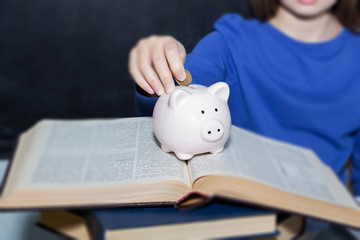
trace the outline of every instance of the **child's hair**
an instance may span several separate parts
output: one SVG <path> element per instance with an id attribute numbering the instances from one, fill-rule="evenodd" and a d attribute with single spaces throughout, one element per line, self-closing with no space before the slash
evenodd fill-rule
<path id="1" fill-rule="evenodd" d="M 353 31 L 353 32 L 360 33 L 360 16 L 358 2 L 357 0 L 338 0 L 332 9 L 333 14 L 337 17 L 341 24 Z M 266 21 L 270 19 L 270 18 L 274 16 L 280 4 L 280 0 L 251 0 L 253 11 L 255 16 L 261 21 Z"/>

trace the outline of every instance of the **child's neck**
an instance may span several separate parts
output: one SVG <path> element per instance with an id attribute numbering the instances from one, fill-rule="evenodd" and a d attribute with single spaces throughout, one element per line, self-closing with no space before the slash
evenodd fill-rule
<path id="1" fill-rule="evenodd" d="M 342 26 L 336 18 L 330 13 L 324 13 L 315 17 L 309 18 L 303 18 L 295 15 L 289 12 L 280 6 L 276 14 L 269 22 L 281 31 L 293 38 L 300 41 L 312 43 L 321 42 L 327 41 L 332 39 L 338 35 L 342 30 Z"/>

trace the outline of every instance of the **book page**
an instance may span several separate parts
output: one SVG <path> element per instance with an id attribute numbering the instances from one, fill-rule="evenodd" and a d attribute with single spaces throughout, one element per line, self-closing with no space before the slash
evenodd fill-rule
<path id="1" fill-rule="evenodd" d="M 334 180 L 336 177 L 325 167 L 311 150 L 282 142 L 270 139 L 240 128 L 233 126 L 231 131 L 231 135 L 224 151 L 218 154 L 207 154 L 198 156 L 192 159 L 189 163 L 190 174 L 192 179 L 196 179 L 202 176 L 209 175 L 226 175 L 242 177 L 297 194 L 337 204 L 354 207 L 354 201 L 339 182 Z"/>
<path id="2" fill-rule="evenodd" d="M 32 169 L 31 173 L 22 181 L 32 187 L 51 186 L 61 186 L 65 184 L 76 187 L 80 185 L 111 185 L 145 183 L 170 180 L 183 182 L 190 184 L 186 163 L 177 159 L 174 155 L 163 152 L 156 141 L 153 131 L 151 118 L 131 118 L 115 120 L 55 121 L 46 121 L 42 123 L 45 130 L 39 138 L 46 144 L 35 152 L 41 152 L 40 156 L 33 152 L 31 164 L 26 167 Z M 34 146 L 32 150 L 38 148 Z"/>

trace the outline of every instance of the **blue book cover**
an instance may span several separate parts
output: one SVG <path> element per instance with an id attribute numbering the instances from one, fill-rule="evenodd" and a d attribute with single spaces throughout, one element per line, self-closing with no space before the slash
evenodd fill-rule
<path id="1" fill-rule="evenodd" d="M 176 234 L 181 238 L 178 234 L 184 234 L 184 231 L 189 231 L 187 236 L 200 236 L 204 233 L 203 237 L 210 235 L 218 238 L 227 237 L 272 234 L 276 234 L 276 214 L 271 211 L 259 208 L 214 202 L 205 206 L 190 210 L 181 210 L 171 207 L 150 207 L 145 208 L 141 207 L 127 208 L 100 209 L 89 212 L 87 218 L 89 229 L 95 240 L 100 240 L 111 239 L 112 235 L 115 240 L 121 236 L 129 239 L 132 235 L 119 235 L 127 232 L 136 233 L 138 237 L 142 230 L 149 237 L 154 230 L 156 234 L 161 234 L 164 230 L 169 238 L 172 234 Z M 215 226 L 219 226 L 219 229 L 214 229 Z M 164 235 L 159 237 L 166 238 Z"/>

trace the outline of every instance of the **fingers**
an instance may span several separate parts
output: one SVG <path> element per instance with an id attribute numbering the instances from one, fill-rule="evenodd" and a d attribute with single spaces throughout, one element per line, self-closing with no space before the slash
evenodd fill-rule
<path id="1" fill-rule="evenodd" d="M 152 58 L 153 53 L 151 51 L 154 46 L 153 45 L 152 43 L 149 47 L 149 44 L 145 41 L 143 41 L 139 43 L 139 47 L 137 49 L 137 63 L 139 71 L 140 71 L 144 78 L 156 93 L 156 94 L 160 96 L 164 93 L 164 89 L 162 83 L 159 78 L 153 66 L 153 56 Z"/>
<path id="2" fill-rule="evenodd" d="M 172 41 L 174 42 L 169 42 L 165 47 L 165 54 L 169 64 L 171 71 L 176 79 L 180 80 L 181 81 L 185 80 L 186 75 L 185 73 L 184 64 L 186 56 L 186 53 L 184 48 L 182 44 L 181 44 L 177 41 Z"/>
<path id="3" fill-rule="evenodd" d="M 164 88 L 167 94 L 170 94 L 175 88 L 174 82 L 172 77 L 172 73 L 169 67 L 167 58 L 166 57 L 164 48 L 164 44 L 156 44 L 152 50 L 152 55 L 151 53 L 152 58 L 152 62 L 153 64 L 160 81 Z"/>
<path id="4" fill-rule="evenodd" d="M 152 67 L 150 52 L 150 50 L 146 42 L 140 41 L 135 48 L 132 49 L 129 56 L 129 71 L 136 83 L 144 90 L 150 94 L 154 94 L 155 91 L 158 96 L 163 94 L 164 90 L 162 85 L 157 75 Z"/>
<path id="5" fill-rule="evenodd" d="M 139 70 L 139 68 L 137 62 L 137 51 L 136 49 L 132 49 L 130 52 L 129 57 L 129 71 L 136 83 L 136 84 L 144 90 L 151 95 L 155 93 L 154 92 L 152 88 L 149 84 L 145 79 Z"/>
<path id="6" fill-rule="evenodd" d="M 172 76 L 174 75 L 177 79 L 181 80 L 185 79 L 185 75 L 184 64 L 186 56 L 186 52 L 182 44 L 175 40 L 174 38 L 165 36 L 154 36 L 140 40 L 138 43 L 130 52 L 129 57 L 129 71 L 136 83 L 143 89 L 150 94 L 155 93 L 160 96 L 166 91 L 167 94 L 171 93 L 175 87 Z"/>

